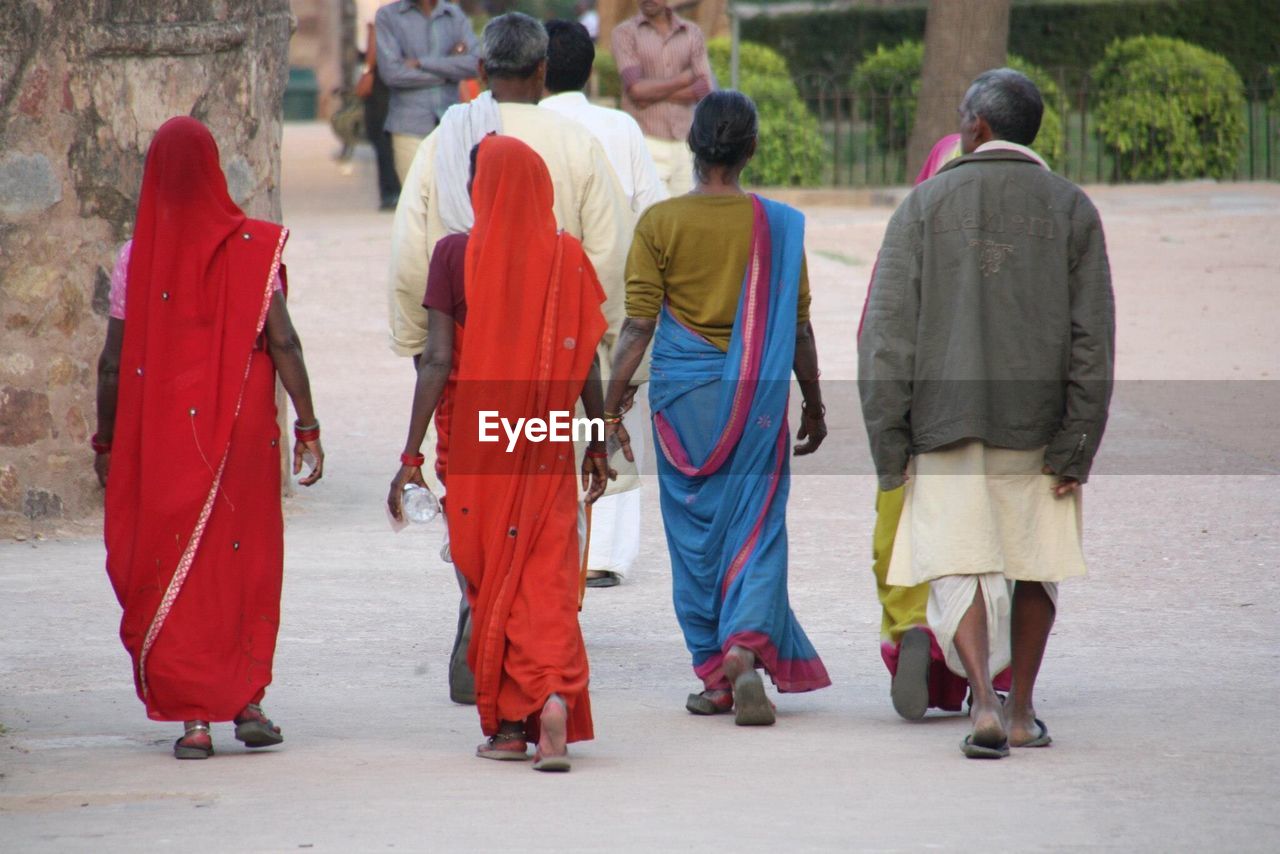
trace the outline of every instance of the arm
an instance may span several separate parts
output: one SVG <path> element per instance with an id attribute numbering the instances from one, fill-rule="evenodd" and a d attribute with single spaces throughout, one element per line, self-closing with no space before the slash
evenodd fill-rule
<path id="1" fill-rule="evenodd" d="M 477 77 L 479 52 L 477 40 L 468 22 L 464 19 L 460 25 L 459 37 L 447 56 L 432 56 L 426 55 L 418 57 L 419 67 L 423 70 L 439 76 L 450 82 L 456 82 Z"/>
<path id="2" fill-rule="evenodd" d="M 626 95 L 635 105 L 644 107 L 665 99 L 672 94 L 694 84 L 696 78 L 692 70 L 687 69 L 670 78 L 648 78 L 644 76 L 635 41 L 635 31 L 628 27 L 614 28 L 611 37 L 612 51 Z"/>
<path id="3" fill-rule="evenodd" d="M 643 359 L 656 327 L 657 319 L 629 317 L 624 322 L 614 350 L 609 384 L 605 396 L 603 409 L 607 418 L 621 416 L 624 398 L 628 395 L 632 380 Z M 626 459 L 630 462 L 634 461 L 627 432 L 619 420 L 612 423 L 606 422 L 606 438 L 617 436 Z"/>
<path id="4" fill-rule="evenodd" d="M 440 76 L 418 67 L 419 60 L 405 56 L 406 52 L 397 39 L 384 12 L 395 12 L 384 7 L 375 18 L 376 68 L 386 85 L 392 88 L 409 89 L 440 85 L 448 81 Z"/>
<path id="5" fill-rule="evenodd" d="M 798 381 L 802 397 L 801 416 L 801 425 L 797 435 L 797 441 L 808 440 L 794 448 L 794 452 L 797 456 L 811 454 L 822 444 L 828 432 L 825 421 L 825 408 L 823 404 L 819 380 L 820 374 L 815 340 L 811 323 L 807 320 L 797 326 L 793 371 Z"/>
<path id="6" fill-rule="evenodd" d="M 291 322 L 281 291 L 273 293 L 267 316 L 266 327 L 268 350 L 281 381 L 293 404 L 299 423 L 303 425 L 318 424 L 312 402 L 309 379 L 303 358 L 301 342 Z M 324 453 L 319 438 L 309 441 L 296 441 L 293 456 L 293 474 L 300 474 L 305 456 L 312 456 L 314 463 L 311 472 L 298 483 L 308 487 L 323 477 Z"/>
<path id="7" fill-rule="evenodd" d="M 1066 409 L 1061 429 L 1049 443 L 1045 456 L 1046 467 L 1063 481 L 1056 490 L 1060 496 L 1086 481 L 1106 425 L 1114 375 L 1114 298 L 1102 224 L 1091 204 L 1082 219 L 1072 222 L 1073 259 L 1069 277 L 1071 328 L 1071 350 L 1067 376 Z"/>
<path id="8" fill-rule="evenodd" d="M 98 361 L 97 374 L 97 428 L 96 435 L 99 442 L 109 446 L 113 439 L 118 393 L 119 370 L 123 339 L 124 321 L 114 317 L 108 319 L 105 343 Z M 109 471 L 111 455 L 110 451 L 95 455 L 95 470 L 101 485 L 105 487 Z"/>
<path id="9" fill-rule="evenodd" d="M 691 48 L 691 68 L 694 80 L 688 85 L 667 97 L 672 102 L 684 104 L 695 104 L 714 89 L 714 76 L 709 64 L 709 60 L 703 33 L 695 27 L 690 30 Z"/>
<path id="10" fill-rule="evenodd" d="M 429 194 L 434 168 L 436 137 L 434 131 L 420 147 L 404 180 L 392 227 L 391 266 L 388 290 L 389 330 L 391 349 L 396 355 L 411 357 L 423 352 L 427 337 L 427 312 L 421 304 L 423 282 L 427 282 L 432 245 L 428 235 Z"/>
<path id="11" fill-rule="evenodd" d="M 919 230 L 922 224 L 913 215 L 913 197 L 909 196 L 895 213 L 886 230 L 869 296 L 863 330 L 858 342 L 859 372 L 858 383 L 865 423 L 881 490 L 889 491 L 903 484 L 911 446 L 910 416 L 916 342 L 915 334 L 919 305 L 921 258 Z"/>
<path id="12" fill-rule="evenodd" d="M 582 466 L 582 487 L 587 493 L 585 500 L 587 504 L 593 503 L 603 495 L 608 479 L 616 479 L 616 472 L 609 469 L 607 462 L 606 445 L 604 439 L 593 439 L 588 445 Z M 581 400 L 586 416 L 591 419 L 604 420 L 603 393 L 601 382 L 599 355 L 593 361 L 581 393 Z"/>
<path id="13" fill-rule="evenodd" d="M 428 312 L 429 324 L 427 346 L 419 365 L 408 434 L 403 451 L 405 455 L 418 455 L 452 368 L 452 357 L 454 333 L 454 318 L 441 311 L 431 308 Z M 412 483 L 425 487 L 420 465 L 402 464 L 390 484 L 387 505 L 394 519 L 402 520 L 402 495 L 405 484 Z"/>

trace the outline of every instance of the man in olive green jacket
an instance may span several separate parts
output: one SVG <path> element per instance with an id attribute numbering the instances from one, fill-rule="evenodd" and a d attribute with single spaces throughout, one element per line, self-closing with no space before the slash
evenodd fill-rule
<path id="1" fill-rule="evenodd" d="M 1078 187 L 1051 172 L 1032 148 L 1043 110 L 1040 94 L 1026 77 L 1007 68 L 980 74 L 960 105 L 963 155 L 914 190 L 894 213 L 883 241 L 859 345 L 859 389 L 875 467 L 883 491 L 909 482 L 889 580 L 896 585 L 931 581 L 930 621 L 951 669 L 970 679 L 975 730 L 962 746 L 967 756 L 1006 756 L 1009 746 L 1041 746 L 1049 742 L 1047 728 L 1035 718 L 1031 695 L 1055 612 L 1057 581 L 1085 571 L 1078 544 L 1078 489 L 1087 478 L 1107 420 L 1113 375 L 1114 305 L 1102 224 L 1092 203 Z M 1012 659 L 1013 685 L 1008 708 L 1002 711 L 989 677 Z M 1007 491 L 1032 485 L 1049 506 Z M 997 471 L 1016 477 L 940 478 L 946 472 L 991 475 Z"/>

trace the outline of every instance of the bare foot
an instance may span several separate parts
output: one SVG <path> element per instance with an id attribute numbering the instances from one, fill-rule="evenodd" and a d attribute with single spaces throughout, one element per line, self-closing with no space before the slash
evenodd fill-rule
<path id="1" fill-rule="evenodd" d="M 735 645 L 726 653 L 723 663 L 723 669 L 726 677 L 730 683 L 734 683 L 740 675 L 755 668 L 755 655 L 752 651 L 740 646 Z"/>
<path id="2" fill-rule="evenodd" d="M 565 701 L 558 694 L 553 694 L 547 699 L 540 716 L 541 730 L 538 746 L 539 753 L 543 756 L 560 756 L 567 755 L 567 707 Z"/>
<path id="3" fill-rule="evenodd" d="M 553 693 L 547 700 L 540 715 L 540 734 L 533 767 L 536 771 L 566 772 L 570 770 L 567 746 L 567 706 L 563 698 Z"/>
<path id="4" fill-rule="evenodd" d="M 974 705 L 970 713 L 972 724 L 971 741 L 975 744 L 987 747 L 995 747 L 1005 744 L 1008 738 L 1001 709 L 997 704 Z"/>
<path id="5" fill-rule="evenodd" d="M 1008 734 L 1010 746 L 1019 747 L 1025 746 L 1032 742 L 1042 741 L 1047 734 L 1037 722 L 1034 708 L 1029 705 L 1021 709 L 1011 709 L 1009 715 L 1009 729 Z"/>

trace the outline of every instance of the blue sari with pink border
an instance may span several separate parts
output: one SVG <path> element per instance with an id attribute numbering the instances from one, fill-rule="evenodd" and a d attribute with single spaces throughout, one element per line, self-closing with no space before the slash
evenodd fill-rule
<path id="1" fill-rule="evenodd" d="M 786 205 L 751 196 L 754 209 L 752 247 L 728 352 L 723 352 L 678 321 L 664 306 L 653 345 L 650 392 L 657 446 L 661 504 L 673 572 L 673 604 L 697 673 L 709 691 L 731 687 L 723 672 L 724 654 L 736 644 L 751 650 L 782 693 L 811 691 L 831 684 L 825 668 L 790 608 L 787 587 L 788 548 L 785 515 L 788 495 L 790 442 L 787 412 L 793 363 L 804 227 L 803 215 Z"/>

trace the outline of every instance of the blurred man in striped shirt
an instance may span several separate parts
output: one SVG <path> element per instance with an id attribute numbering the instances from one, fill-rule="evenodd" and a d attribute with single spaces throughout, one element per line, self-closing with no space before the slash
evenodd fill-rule
<path id="1" fill-rule="evenodd" d="M 686 142 L 695 104 L 715 87 L 703 35 L 697 25 L 680 17 L 661 0 L 640 0 L 638 15 L 619 24 L 611 33 L 612 49 L 623 85 L 623 107 L 640 125 L 660 175 L 672 196 L 688 192 L 692 187 L 692 157 Z"/>

